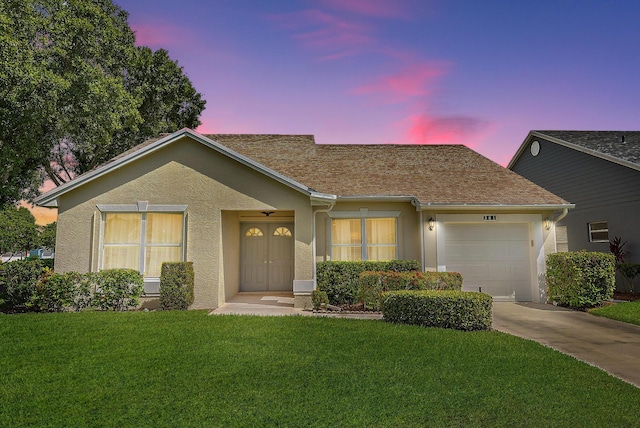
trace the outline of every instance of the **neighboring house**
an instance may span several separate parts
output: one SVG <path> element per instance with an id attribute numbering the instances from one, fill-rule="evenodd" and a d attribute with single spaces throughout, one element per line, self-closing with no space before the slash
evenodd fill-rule
<path id="1" fill-rule="evenodd" d="M 558 251 L 577 251 L 581 250 L 609 252 L 609 240 L 618 237 L 627 242 L 625 248 L 629 253 L 628 262 L 640 263 L 640 131 L 531 131 L 509 164 L 508 168 L 576 205 L 565 218 L 556 223 L 555 231 Z"/>
<path id="2" fill-rule="evenodd" d="M 544 221 L 572 206 L 568 202 L 461 145 L 316 145 L 313 136 L 283 135 L 201 135 L 187 128 L 159 139 L 148 141 L 105 164 L 37 198 L 38 205 L 58 207 L 56 271 L 95 271 L 108 268 L 127 267 L 144 271 L 147 295 L 157 295 L 161 261 L 192 260 L 195 272 L 195 308 L 216 308 L 239 292 L 293 292 L 297 307 L 308 305 L 315 282 L 315 265 L 319 260 L 408 259 L 419 260 L 425 270 L 461 271 L 465 289 L 485 291 L 499 298 L 528 301 L 544 301 L 544 289 L 537 281 L 545 269 L 545 248 L 555 247 Z"/>

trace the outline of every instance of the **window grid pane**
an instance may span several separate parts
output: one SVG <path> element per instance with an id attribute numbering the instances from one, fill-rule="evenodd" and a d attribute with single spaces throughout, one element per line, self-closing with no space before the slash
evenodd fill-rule
<path id="1" fill-rule="evenodd" d="M 141 222 L 141 214 L 118 213 L 116 214 L 106 214 L 105 218 L 104 241 L 105 244 L 140 244 Z"/>
<path id="2" fill-rule="evenodd" d="M 367 246 L 367 259 L 375 261 L 388 261 L 396 259 L 396 245 L 390 245 L 388 246 Z"/>
<path id="3" fill-rule="evenodd" d="M 589 238 L 590 242 L 609 242 L 608 233 L 608 222 L 594 222 L 588 224 L 589 230 Z"/>
<path id="4" fill-rule="evenodd" d="M 105 246 L 104 251 L 103 264 L 102 269 L 111 269 L 118 268 L 140 270 L 140 245 L 134 245 L 132 246 Z"/>
<path id="5" fill-rule="evenodd" d="M 175 244 L 180 245 L 182 241 L 182 214 L 151 213 L 146 214 L 146 244 Z"/>
<path id="6" fill-rule="evenodd" d="M 346 245 L 362 245 L 362 236 L 361 223 L 360 219 L 332 219 L 332 243 L 335 245 L 341 244 Z"/>
<path id="7" fill-rule="evenodd" d="M 332 259 L 339 261 L 358 261 L 362 260 L 362 246 L 333 246 L 332 251 Z"/>
<path id="8" fill-rule="evenodd" d="M 396 222 L 394 218 L 376 218 L 374 219 L 366 219 L 366 232 L 367 244 L 389 244 L 396 245 Z"/>
<path id="9" fill-rule="evenodd" d="M 165 247 L 157 246 L 155 247 L 147 247 L 145 253 L 145 262 L 146 270 L 143 274 L 148 277 L 160 277 L 161 271 L 161 266 L 163 262 L 177 262 L 181 261 L 181 247 Z"/>

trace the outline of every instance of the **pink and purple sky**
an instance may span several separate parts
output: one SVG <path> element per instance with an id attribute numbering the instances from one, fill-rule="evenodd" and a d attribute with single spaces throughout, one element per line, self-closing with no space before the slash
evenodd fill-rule
<path id="1" fill-rule="evenodd" d="M 199 133 L 289 133 L 314 134 L 319 144 L 382 143 L 463 143 L 500 164 L 506 165 L 531 129 L 640 129 L 640 2 L 633 0 L 602 1 L 564 0 L 519 1 L 505 0 L 313 0 L 285 1 L 245 0 L 114 0 L 130 13 L 129 23 L 136 32 L 138 44 L 167 49 L 207 100 Z"/>
<path id="2" fill-rule="evenodd" d="M 640 2 L 636 0 L 542 0 L 536 1 L 486 0 L 114 0 L 129 13 L 129 24 L 136 32 L 137 44 L 168 50 L 207 101 L 199 133 L 249 133 L 314 134 L 319 144 L 431 144 L 462 143 L 500 164 L 506 165 L 531 129 L 561 129 L 640 130 Z"/>

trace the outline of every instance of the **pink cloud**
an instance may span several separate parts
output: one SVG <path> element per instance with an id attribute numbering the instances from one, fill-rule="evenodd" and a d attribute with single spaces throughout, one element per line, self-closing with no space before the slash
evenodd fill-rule
<path id="1" fill-rule="evenodd" d="M 324 0 L 321 2 L 329 7 L 361 15 L 385 18 L 410 18 L 410 13 L 402 2 L 398 1 L 382 0 Z"/>
<path id="2" fill-rule="evenodd" d="M 210 117 L 200 116 L 201 124 L 194 130 L 197 132 L 203 134 L 210 134 L 219 133 L 221 128 L 218 124 L 216 124 L 214 119 L 208 118 Z"/>
<path id="3" fill-rule="evenodd" d="M 193 39 L 191 32 L 187 29 L 176 26 L 176 25 L 158 22 L 151 24 L 132 24 L 131 26 L 136 36 L 136 46 L 147 46 L 155 49 L 160 48 L 167 48 L 171 46 L 183 45 Z"/>
<path id="4" fill-rule="evenodd" d="M 479 119 L 466 116 L 457 116 L 433 117 L 426 114 L 411 115 L 400 123 L 402 127 L 408 128 L 405 132 L 407 142 L 414 144 L 464 144 L 472 148 L 475 144 L 471 139 L 473 137 L 477 138 L 487 127 L 487 123 Z"/>
<path id="5" fill-rule="evenodd" d="M 372 44 L 374 40 L 372 36 L 373 30 L 369 25 L 339 17 L 319 10 L 314 9 L 285 14 L 275 15 L 270 15 L 269 18 L 276 22 L 283 28 L 294 32 L 293 38 L 297 40 L 305 47 L 322 52 L 321 59 L 327 60 L 340 58 L 355 55 Z"/>
<path id="6" fill-rule="evenodd" d="M 407 67 L 403 70 L 395 74 L 385 76 L 369 84 L 364 85 L 354 89 L 352 93 L 359 94 L 380 94 L 384 97 L 386 102 L 394 103 L 403 102 L 415 97 L 420 97 L 428 95 L 435 79 L 443 75 L 448 67 L 445 63 L 437 62 L 428 62 L 430 63 L 415 64 Z"/>

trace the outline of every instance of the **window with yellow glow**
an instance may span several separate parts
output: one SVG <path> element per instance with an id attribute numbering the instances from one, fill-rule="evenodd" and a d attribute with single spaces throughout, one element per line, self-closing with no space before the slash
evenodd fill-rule
<path id="1" fill-rule="evenodd" d="M 286 227 L 278 227 L 274 230 L 273 235 L 274 236 L 287 237 L 291 237 L 292 235 L 291 230 Z"/>
<path id="2" fill-rule="evenodd" d="M 264 236 L 264 235 L 261 229 L 257 227 L 251 227 L 245 232 L 245 236 L 248 237 L 259 237 Z"/>
<path id="3" fill-rule="evenodd" d="M 143 273 L 145 277 L 159 277 L 161 272 L 161 263 L 166 262 L 177 262 L 182 260 L 183 238 L 183 215 L 172 213 L 105 213 L 104 219 L 102 269 L 123 268 L 135 269 Z"/>
<path id="4" fill-rule="evenodd" d="M 383 261 L 395 259 L 397 251 L 396 218 L 363 218 L 361 219 L 332 219 L 331 232 L 332 236 L 331 257 L 334 260 L 352 261 L 367 260 Z"/>

